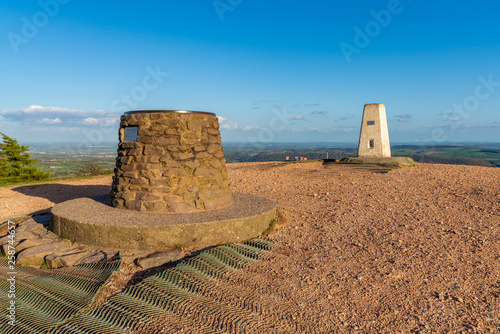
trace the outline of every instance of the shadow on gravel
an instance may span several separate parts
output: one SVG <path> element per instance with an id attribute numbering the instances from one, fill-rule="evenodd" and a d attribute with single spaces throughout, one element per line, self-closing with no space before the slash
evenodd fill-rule
<path id="1" fill-rule="evenodd" d="M 104 202 L 108 195 L 111 189 L 111 186 L 101 185 L 82 185 L 50 184 L 43 184 L 39 185 L 31 185 L 14 188 L 12 190 L 28 196 L 44 198 L 56 204 L 69 200 L 86 197 L 94 199 L 100 202 Z M 49 211 L 45 209 L 30 213 L 30 215 L 35 215 Z"/>
<path id="2" fill-rule="evenodd" d="M 368 164 L 355 164 L 341 163 L 336 160 L 330 159 L 332 160 L 325 160 L 327 159 L 323 160 L 323 166 L 328 168 L 328 167 L 332 168 L 338 166 L 351 168 L 352 170 L 361 171 L 368 171 L 374 173 L 380 173 L 384 174 L 396 169 L 398 169 L 401 167 L 391 166 L 384 166 Z"/>

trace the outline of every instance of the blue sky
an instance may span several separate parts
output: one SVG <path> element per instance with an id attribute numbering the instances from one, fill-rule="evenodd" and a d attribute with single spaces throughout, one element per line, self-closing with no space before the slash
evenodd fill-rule
<path id="1" fill-rule="evenodd" d="M 223 142 L 358 142 L 363 105 L 367 103 L 382 103 L 386 105 L 392 142 L 433 143 L 473 141 L 480 142 L 500 142 L 500 28 L 498 22 L 499 2 L 402 0 L 368 1 L 292 1 L 232 0 L 136 1 L 52 0 L 30 1 L 5 0 L 0 3 L 0 131 L 23 142 L 75 141 L 96 145 L 103 141 L 117 141 L 117 121 L 124 111 L 142 109 L 175 109 L 210 111 L 220 116 Z"/>

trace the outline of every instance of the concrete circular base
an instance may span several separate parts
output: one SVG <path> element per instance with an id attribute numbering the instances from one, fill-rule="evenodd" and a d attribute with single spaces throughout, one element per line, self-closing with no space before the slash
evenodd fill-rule
<path id="1" fill-rule="evenodd" d="M 407 157 L 385 157 L 381 158 L 367 157 L 349 157 L 341 160 L 340 159 L 340 163 L 361 164 L 369 164 L 386 166 L 409 167 L 413 167 L 417 165 L 411 158 Z"/>
<path id="2" fill-rule="evenodd" d="M 172 214 L 144 213 L 114 208 L 94 199 L 86 198 L 75 199 L 58 204 L 52 208 L 50 229 L 56 234 L 71 241 L 86 245 L 127 250 L 142 250 L 146 251 L 183 246 L 202 245 L 213 245 L 226 243 L 241 242 L 258 236 L 268 228 L 270 223 L 277 216 L 274 202 L 263 198 L 245 194 L 233 193 L 233 205 L 224 208 L 210 211 Z"/>

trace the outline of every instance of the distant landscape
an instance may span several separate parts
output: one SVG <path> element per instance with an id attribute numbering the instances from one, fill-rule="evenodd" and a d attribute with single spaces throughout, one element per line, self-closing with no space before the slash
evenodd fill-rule
<path id="1" fill-rule="evenodd" d="M 37 164 L 41 170 L 51 173 L 51 178 L 69 177 L 112 173 L 115 163 L 117 144 L 111 142 L 98 146 L 86 146 L 80 147 L 76 144 L 68 144 L 58 143 L 30 144 L 30 154 L 39 160 Z M 224 143 L 225 156 L 228 163 L 245 162 L 285 161 L 287 156 L 290 161 L 301 160 L 337 159 L 341 159 L 345 157 L 356 156 L 357 148 L 355 144 L 330 143 L 279 143 L 254 145 L 238 143 Z M 392 156 L 411 156 L 416 162 L 431 163 L 471 165 L 494 167 L 500 167 L 500 144 L 454 144 L 433 146 L 402 144 L 392 146 Z"/>
<path id="2" fill-rule="evenodd" d="M 30 155 L 34 158 L 38 159 L 37 165 L 42 171 L 51 172 L 51 178 L 81 176 L 88 174 L 103 174 L 112 173 L 115 165 L 115 161 L 117 153 L 117 144 L 113 143 L 107 143 L 101 146 L 86 146 L 80 147 L 76 144 L 50 143 L 38 143 L 34 144 L 30 144 Z M 95 173 L 90 173 L 88 169 L 89 164 L 99 167 Z"/>

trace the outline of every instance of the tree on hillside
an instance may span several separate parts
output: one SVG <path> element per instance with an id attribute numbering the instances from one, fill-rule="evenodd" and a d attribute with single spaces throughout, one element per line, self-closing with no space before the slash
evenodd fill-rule
<path id="1" fill-rule="evenodd" d="M 1 132 L 3 142 L 0 146 L 0 183 L 8 183 L 35 180 L 43 180 L 49 178 L 50 174 L 39 170 L 35 163 L 39 160 L 35 159 L 32 159 L 29 153 L 29 146 L 20 145 L 16 139 L 11 138 Z"/>
<path id="2" fill-rule="evenodd" d="M 104 168 L 94 161 L 89 161 L 82 166 L 82 171 L 84 175 L 92 175 L 92 176 L 104 174 Z"/>

